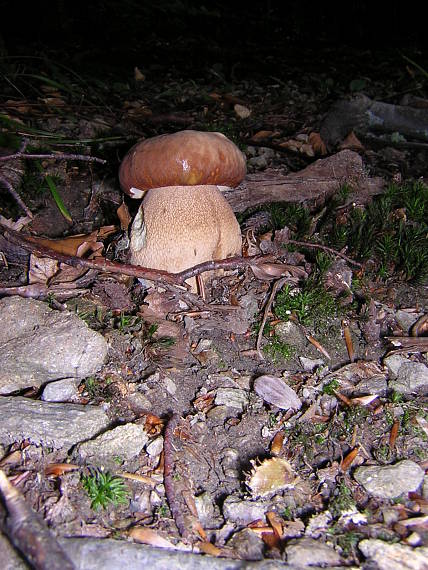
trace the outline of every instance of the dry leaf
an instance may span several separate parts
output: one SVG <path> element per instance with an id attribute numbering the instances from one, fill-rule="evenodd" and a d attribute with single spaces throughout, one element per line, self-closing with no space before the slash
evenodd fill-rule
<path id="1" fill-rule="evenodd" d="M 129 212 L 127 205 L 123 202 L 119 207 L 116 212 L 118 217 L 120 221 L 120 226 L 123 231 L 127 231 L 132 218 Z"/>
<path id="2" fill-rule="evenodd" d="M 129 532 L 129 536 L 138 542 L 149 545 L 162 548 L 167 548 L 176 549 L 175 545 L 168 540 L 163 537 L 158 533 L 151 529 L 146 527 L 139 527 L 137 526 L 132 528 Z"/>
<path id="3" fill-rule="evenodd" d="M 218 557 L 222 555 L 222 550 L 208 541 L 204 541 L 204 542 L 197 543 L 199 550 L 205 554 L 212 555 L 210 556 Z"/>
<path id="4" fill-rule="evenodd" d="M 393 450 L 395 446 L 396 440 L 399 432 L 399 428 L 400 422 L 396 419 L 393 423 L 390 433 L 389 440 L 389 447 Z"/>
<path id="5" fill-rule="evenodd" d="M 89 251 L 93 253 L 97 251 L 100 255 L 103 246 L 102 242 L 97 242 L 97 240 L 99 233 L 97 229 L 90 234 L 81 234 L 57 240 L 32 236 L 27 238 L 30 242 L 47 247 L 61 254 L 82 257 Z"/>
<path id="6" fill-rule="evenodd" d="M 284 431 L 279 431 L 274 437 L 271 444 L 271 454 L 274 456 L 280 455 L 279 454 L 282 448 L 285 436 L 285 435 Z"/>
<path id="7" fill-rule="evenodd" d="M 45 476 L 55 476 L 57 477 L 63 475 L 64 473 L 74 471 L 80 468 L 80 466 L 75 464 L 59 463 L 49 464 L 45 469 Z"/>
<path id="8" fill-rule="evenodd" d="M 350 132 L 339 146 L 340 150 L 344 150 L 347 149 L 357 151 L 361 151 L 365 150 L 364 146 L 363 145 L 356 136 L 354 132 L 352 131 Z"/>
<path id="9" fill-rule="evenodd" d="M 320 155 L 323 156 L 327 154 L 327 149 L 325 144 L 323 140 L 318 132 L 311 132 L 309 135 L 308 140 L 312 147 L 316 155 Z"/>
<path id="10" fill-rule="evenodd" d="M 258 142 L 262 140 L 273 138 L 275 136 L 279 134 L 279 132 L 272 131 L 268 130 L 261 130 L 256 133 L 251 137 L 250 141 Z"/>
<path id="11" fill-rule="evenodd" d="M 283 527 L 284 519 L 277 513 L 273 511 L 268 511 L 266 515 L 267 520 L 272 527 L 274 531 L 278 538 L 281 538 L 283 533 Z"/>
<path id="12" fill-rule="evenodd" d="M 58 261 L 47 257 L 40 258 L 33 254 L 30 255 L 30 260 L 28 276 L 28 280 L 30 284 L 38 283 L 47 284 L 50 279 L 58 272 L 60 263 Z"/>
<path id="13" fill-rule="evenodd" d="M 352 464 L 358 454 L 360 449 L 359 446 L 358 446 L 353 449 L 348 454 L 343 460 L 340 465 L 341 470 L 344 471 L 348 470 Z"/>

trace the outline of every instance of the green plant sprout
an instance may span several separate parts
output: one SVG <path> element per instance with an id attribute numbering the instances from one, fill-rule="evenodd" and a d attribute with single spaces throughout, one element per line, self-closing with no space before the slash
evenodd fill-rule
<path id="1" fill-rule="evenodd" d="M 108 472 L 105 473 L 97 469 L 82 477 L 82 483 L 84 488 L 87 492 L 91 500 L 91 507 L 94 511 L 101 507 L 105 510 L 111 504 L 115 506 L 127 503 L 129 492 L 125 485 L 123 479 L 112 475 Z"/>

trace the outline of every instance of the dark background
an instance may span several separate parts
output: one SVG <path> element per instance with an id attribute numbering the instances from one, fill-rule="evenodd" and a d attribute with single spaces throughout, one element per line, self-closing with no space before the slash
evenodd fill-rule
<path id="1" fill-rule="evenodd" d="M 344 50 L 383 50 L 405 47 L 409 50 L 423 50 L 426 45 L 426 20 L 415 2 L 364 2 L 352 1 L 334 2 L 274 1 L 260 0 L 251 4 L 243 0 L 226 2 L 208 1 L 204 3 L 181 0 L 155 0 L 151 2 L 132 0 L 112 1 L 93 1 L 67 0 L 57 2 L 3 3 L 1 10 L 0 39 L 0 54 L 4 56 L 19 55 L 42 55 L 54 58 L 62 57 L 73 68 L 93 69 L 100 73 L 114 70 L 114 74 L 129 73 L 130 67 L 136 65 L 153 71 L 166 65 L 179 68 L 181 73 L 193 76 L 206 66 L 221 65 L 225 74 L 235 73 L 243 75 L 253 72 L 272 72 L 278 61 L 317 65 L 319 58 L 334 58 Z"/>

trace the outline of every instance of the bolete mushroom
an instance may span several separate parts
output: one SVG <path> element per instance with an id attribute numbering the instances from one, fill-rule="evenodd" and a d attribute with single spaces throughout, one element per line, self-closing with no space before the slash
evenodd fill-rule
<path id="1" fill-rule="evenodd" d="M 218 187 L 235 187 L 244 178 L 246 170 L 244 157 L 237 147 L 222 134 L 192 131 L 183 131 L 170 135 L 163 135 L 146 140 L 134 146 L 125 157 L 120 167 L 119 176 L 122 189 L 132 197 L 144 197 L 132 226 L 130 247 L 131 263 L 154 269 L 160 269 L 175 273 L 206 261 L 217 260 L 241 254 L 241 234 L 239 225 L 230 206 Z M 196 290 L 195 279 L 189 279 L 192 289 Z"/>
<path id="2" fill-rule="evenodd" d="M 132 147 L 122 161 L 119 171 L 119 181 L 124 192 L 134 198 L 141 198 L 146 190 L 165 186 L 214 185 L 230 187 L 235 187 L 242 181 L 246 173 L 246 163 L 243 155 L 236 145 L 221 133 L 186 130 L 154 137 L 138 143 Z"/>

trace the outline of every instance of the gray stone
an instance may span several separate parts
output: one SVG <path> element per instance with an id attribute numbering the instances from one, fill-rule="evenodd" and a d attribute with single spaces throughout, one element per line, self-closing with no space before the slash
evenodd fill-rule
<path id="1" fill-rule="evenodd" d="M 383 359 L 383 365 L 387 368 L 390 378 L 394 379 L 398 377 L 398 372 L 403 363 L 408 362 L 408 359 L 404 355 L 400 354 L 393 354 Z"/>
<path id="2" fill-rule="evenodd" d="M 74 379 L 68 378 L 66 379 L 54 381 L 46 385 L 41 396 L 42 401 L 55 402 L 69 402 L 78 397 L 78 392 L 77 388 L 80 383 L 80 379 Z"/>
<path id="3" fill-rule="evenodd" d="M 198 516 L 204 528 L 210 528 L 217 523 L 216 516 L 218 516 L 218 508 L 214 504 L 213 499 L 209 492 L 203 492 L 195 497 L 195 504 Z"/>
<path id="4" fill-rule="evenodd" d="M 389 387 L 394 390 L 403 394 L 418 394 L 423 395 L 428 394 L 428 367 L 424 364 L 420 362 L 407 361 L 401 365 L 398 371 L 396 379 L 389 382 Z"/>
<path id="5" fill-rule="evenodd" d="M 106 413 L 100 407 L 46 402 L 28 399 L 23 397 L 0 397 L 0 442 L 8 444 L 26 439 L 35 444 L 41 444 L 56 448 L 69 448 L 79 442 L 91 438 L 108 427 L 109 419 Z"/>
<path id="6" fill-rule="evenodd" d="M 162 452 L 164 443 L 164 439 L 162 436 L 158 436 L 149 443 L 147 444 L 146 448 L 146 452 L 152 457 L 157 457 Z"/>
<path id="7" fill-rule="evenodd" d="M 362 485 L 370 495 L 387 499 L 393 499 L 409 492 L 416 491 L 423 481 L 424 477 L 424 471 L 419 465 L 412 461 L 408 460 L 404 460 L 394 465 L 382 466 L 363 466 L 359 467 L 355 470 L 354 477 L 358 483 Z"/>
<path id="8" fill-rule="evenodd" d="M 313 372 L 319 367 L 324 365 L 324 361 L 321 359 L 314 359 L 301 356 L 300 355 L 299 360 L 304 370 L 308 372 Z"/>
<path id="9" fill-rule="evenodd" d="M 386 378 L 382 375 L 375 375 L 369 378 L 364 379 L 357 384 L 353 392 L 354 396 L 374 394 L 385 396 L 388 391 L 388 384 Z"/>
<path id="10" fill-rule="evenodd" d="M 91 464 L 111 469 L 118 466 L 121 462 L 125 463 L 137 457 L 144 447 L 149 439 L 149 437 L 143 425 L 129 423 L 125 425 L 119 426 L 100 435 L 94 439 L 83 443 L 78 446 L 74 454 L 79 459 Z"/>
<path id="11" fill-rule="evenodd" d="M 306 347 L 307 343 L 307 340 L 303 332 L 299 326 L 291 321 L 277 323 L 275 327 L 275 332 L 278 337 L 280 341 L 286 343 L 295 348 L 300 350 Z"/>
<path id="12" fill-rule="evenodd" d="M 232 549 L 235 556 L 244 560 L 262 560 L 264 556 L 264 543 L 261 537 L 249 529 L 243 529 L 243 530 L 236 532 L 227 543 L 227 547 Z"/>
<path id="13" fill-rule="evenodd" d="M 418 319 L 418 318 L 422 316 L 422 313 L 416 313 L 412 312 L 410 313 L 404 310 L 397 310 L 394 315 L 397 322 L 405 334 L 409 333 L 411 328 Z"/>
<path id="14" fill-rule="evenodd" d="M 237 496 L 230 495 L 225 500 L 223 504 L 223 514 L 226 519 L 241 525 L 246 525 L 258 519 L 264 519 L 265 514 L 269 509 L 269 503 L 264 500 L 256 500 L 252 501 L 239 499 Z"/>
<path id="15" fill-rule="evenodd" d="M 62 538 L 58 541 L 71 558 L 77 570 L 116 570 L 126 566 L 126 570 L 140 570 L 145 567 L 154 570 L 177 569 L 184 570 L 284 570 L 284 563 L 280 561 L 264 560 L 251 562 L 245 560 L 221 558 L 189 552 L 184 552 L 152 547 L 121 540 L 89 538 Z M 2 570 L 28 570 L 29 567 L 14 550 L 4 538 L 5 548 L 2 548 L 2 537 L 0 534 L 0 552 L 2 563 Z M 302 570 L 298 566 L 286 565 L 287 570 Z M 346 567 L 334 567 L 334 570 L 350 570 L 350 566 Z"/>
<path id="16" fill-rule="evenodd" d="M 229 388 L 218 388 L 216 393 L 215 404 L 218 406 L 226 405 L 225 406 L 238 409 L 242 411 L 248 404 L 248 393 L 244 390 L 236 388 Z"/>
<path id="17" fill-rule="evenodd" d="M 67 378 L 82 379 L 95 373 L 102 365 L 107 354 L 107 344 L 102 335 L 88 328 L 86 324 L 74 314 L 67 311 L 61 312 L 50 309 L 47 304 L 36 300 L 19 297 L 0 298 L 0 322 L 8 324 L 0 328 L 0 394 L 6 394 L 29 387 L 39 386 L 52 381 Z"/>
<path id="18" fill-rule="evenodd" d="M 365 557 L 370 559 L 376 563 L 379 570 L 427 570 L 428 566 L 428 547 L 413 548 L 409 546 L 401 544 L 393 544 L 377 539 L 367 539 L 360 541 L 358 546 Z"/>
<path id="19" fill-rule="evenodd" d="M 300 539 L 293 539 L 288 542 L 285 550 L 288 563 L 303 567 L 318 566 L 324 567 L 329 565 L 332 566 L 337 566 L 341 564 L 342 560 L 339 554 L 331 547 L 317 540 L 310 538 L 302 538 Z"/>

